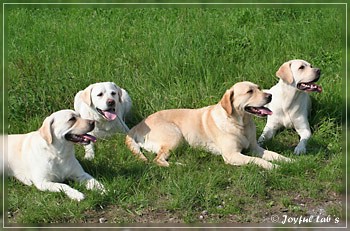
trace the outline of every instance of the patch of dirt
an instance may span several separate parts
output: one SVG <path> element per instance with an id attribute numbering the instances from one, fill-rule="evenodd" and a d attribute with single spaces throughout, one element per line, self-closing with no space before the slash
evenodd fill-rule
<path id="1" fill-rule="evenodd" d="M 133 211 L 129 209 L 125 208 L 121 208 L 117 206 L 108 206 L 104 209 L 99 211 L 89 211 L 85 212 L 86 219 L 81 222 L 86 223 L 115 223 L 113 224 L 127 223 L 131 224 L 138 223 L 146 223 L 144 224 L 151 223 L 157 224 L 168 223 L 185 223 L 178 215 L 163 209 L 146 208 L 141 211 Z"/>
<path id="2" fill-rule="evenodd" d="M 335 194 L 327 200 L 321 201 L 308 198 L 304 198 L 300 195 L 296 195 L 287 206 L 279 202 L 267 203 L 267 200 L 258 200 L 253 204 L 243 204 L 239 214 L 227 214 L 211 213 L 205 210 L 194 213 L 192 220 L 197 224 L 209 225 L 218 224 L 242 225 L 247 224 L 273 225 L 277 224 L 281 225 L 285 218 L 294 218 L 305 217 L 305 219 L 311 219 L 311 226 L 323 225 L 320 221 L 327 221 L 331 216 L 331 221 L 323 223 L 325 225 L 334 224 L 336 216 L 338 216 L 343 207 L 341 196 Z M 108 206 L 98 211 L 85 211 L 85 218 L 81 223 L 98 223 L 111 224 L 140 225 L 145 224 L 171 226 L 186 225 L 183 214 L 179 211 L 169 211 L 165 209 L 154 208 L 150 207 L 137 210 L 131 208 L 123 208 L 116 206 Z M 328 214 L 331 208 L 335 208 L 338 214 Z M 344 221 L 344 217 L 340 217 L 339 225 Z M 271 220 L 278 217 L 278 221 Z M 293 224 L 286 222 L 286 225 L 293 225 Z M 276 197 L 281 198 L 280 195 Z"/>

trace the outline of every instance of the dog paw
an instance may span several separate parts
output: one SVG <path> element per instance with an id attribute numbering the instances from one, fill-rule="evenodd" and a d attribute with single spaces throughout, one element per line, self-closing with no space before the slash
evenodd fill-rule
<path id="1" fill-rule="evenodd" d="M 93 153 L 88 152 L 90 153 L 86 153 L 84 157 L 84 159 L 89 160 L 95 159 L 94 158 L 94 153 L 92 152 Z"/>
<path id="2" fill-rule="evenodd" d="M 103 195 L 107 194 L 108 190 L 107 191 L 103 185 L 99 183 L 99 186 L 96 188 L 99 190 L 101 194 L 102 195 Z"/>
<path id="3" fill-rule="evenodd" d="M 289 162 L 289 163 L 294 162 L 294 160 L 286 157 L 282 157 L 281 159 L 280 157 L 280 161 Z"/>
<path id="4" fill-rule="evenodd" d="M 260 136 L 257 142 L 259 146 L 262 146 L 264 144 L 265 138 L 264 136 Z"/>
<path id="5" fill-rule="evenodd" d="M 79 202 L 85 198 L 84 194 L 76 190 L 71 190 L 71 191 L 66 193 L 68 197 Z"/>
<path id="6" fill-rule="evenodd" d="M 273 164 L 269 162 L 266 163 L 266 164 L 262 166 L 264 168 L 268 170 L 277 169 L 279 166 L 277 164 Z"/>
<path id="7" fill-rule="evenodd" d="M 148 160 L 145 156 L 141 154 L 142 155 L 138 155 L 137 158 L 142 161 L 147 162 L 148 162 Z"/>
<path id="8" fill-rule="evenodd" d="M 102 196 L 103 195 L 107 193 L 107 191 L 103 185 L 98 182 L 97 181 L 98 185 L 97 184 L 94 188 L 99 190 Z"/>
<path id="9" fill-rule="evenodd" d="M 299 146 L 298 144 L 294 150 L 294 154 L 298 155 L 306 153 L 306 148 L 303 146 Z"/>
<path id="10" fill-rule="evenodd" d="M 165 167 L 169 167 L 169 163 L 165 160 L 155 159 L 154 161 L 158 166 Z"/>
<path id="11" fill-rule="evenodd" d="M 279 165 L 275 164 L 273 164 L 271 169 L 278 169 L 279 167 Z"/>
<path id="12" fill-rule="evenodd" d="M 97 190 L 101 191 L 101 194 L 105 194 L 106 192 L 105 188 L 104 187 L 101 183 L 94 179 L 89 179 L 91 180 L 88 180 L 86 184 L 86 188 L 89 190 L 97 189 Z"/>

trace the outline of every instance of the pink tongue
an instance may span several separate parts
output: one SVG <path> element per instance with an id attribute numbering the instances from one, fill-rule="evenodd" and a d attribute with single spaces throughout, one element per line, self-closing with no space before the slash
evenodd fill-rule
<path id="1" fill-rule="evenodd" d="M 104 111 L 103 112 L 104 116 L 108 119 L 106 120 L 110 120 L 110 121 L 115 119 L 116 118 L 116 114 L 114 112 Z"/>
<path id="2" fill-rule="evenodd" d="M 317 86 L 317 92 L 321 93 L 322 91 L 322 87 L 321 86 Z"/>
<path id="3" fill-rule="evenodd" d="M 84 134 L 83 136 L 84 138 L 93 142 L 96 142 L 96 137 L 92 136 L 93 135 Z"/>
<path id="4" fill-rule="evenodd" d="M 272 111 L 266 108 L 259 108 L 260 113 L 264 115 L 272 115 Z"/>

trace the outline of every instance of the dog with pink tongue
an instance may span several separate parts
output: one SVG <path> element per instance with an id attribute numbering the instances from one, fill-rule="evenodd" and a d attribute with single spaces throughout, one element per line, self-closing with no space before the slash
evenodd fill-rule
<path id="1" fill-rule="evenodd" d="M 76 94 L 74 101 L 74 109 L 80 114 L 82 118 L 96 121 L 95 122 L 95 128 L 90 134 L 98 138 L 104 138 L 112 135 L 118 132 L 121 133 L 127 133 L 129 129 L 125 122 L 126 117 L 130 111 L 132 104 L 131 99 L 126 90 L 118 86 L 112 82 L 102 82 L 98 83 L 92 84 Z M 94 150 L 94 144 L 91 143 L 83 147 L 85 148 L 85 159 L 93 159 L 95 155 Z"/>

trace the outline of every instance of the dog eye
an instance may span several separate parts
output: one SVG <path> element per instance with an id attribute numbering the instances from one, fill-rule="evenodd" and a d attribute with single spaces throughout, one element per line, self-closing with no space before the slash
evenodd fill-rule
<path id="1" fill-rule="evenodd" d="M 99 97 L 100 97 L 104 94 L 102 92 L 96 95 L 98 96 Z"/>
<path id="2" fill-rule="evenodd" d="M 71 122 L 75 122 L 76 121 L 76 117 L 72 116 L 74 117 L 72 117 L 68 120 Z"/>
<path id="3" fill-rule="evenodd" d="M 299 69 L 301 70 L 305 68 L 305 66 L 300 66 Z"/>
<path id="4" fill-rule="evenodd" d="M 252 92 L 253 94 L 253 90 L 251 88 L 247 93 L 251 94 Z"/>
<path id="5" fill-rule="evenodd" d="M 114 95 L 112 96 L 116 95 L 116 92 L 112 91 L 114 92 L 111 92 L 111 95 Z"/>

